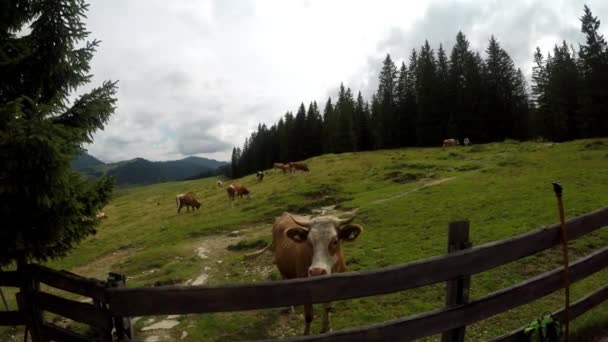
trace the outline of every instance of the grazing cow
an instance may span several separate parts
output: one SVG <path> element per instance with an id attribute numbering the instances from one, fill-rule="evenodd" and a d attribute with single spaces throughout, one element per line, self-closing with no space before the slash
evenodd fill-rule
<path id="1" fill-rule="evenodd" d="M 226 189 L 228 197 L 230 204 L 235 198 L 236 194 L 236 190 L 233 184 L 230 184 Z"/>
<path id="2" fill-rule="evenodd" d="M 295 172 L 297 170 L 306 171 L 304 172 L 309 172 L 309 170 L 306 164 L 302 162 L 291 162 L 290 164 L 289 162 L 290 170 L 291 172 Z"/>
<path id="3" fill-rule="evenodd" d="M 459 140 L 457 139 L 445 139 L 443 142 L 443 147 L 446 147 L 460 145 Z"/>
<path id="4" fill-rule="evenodd" d="M 264 172 L 260 171 L 259 170 L 256 174 L 256 179 L 257 177 L 258 182 L 262 182 L 264 177 Z"/>
<path id="5" fill-rule="evenodd" d="M 218 187 L 223 188 L 223 184 L 224 185 L 222 181 L 220 180 L 218 180 L 216 184 L 217 184 Z"/>
<path id="6" fill-rule="evenodd" d="M 262 254 L 267 249 L 274 251 L 274 260 L 283 278 L 288 279 L 311 277 L 345 272 L 346 268 L 344 256 L 341 247 L 342 241 L 354 241 L 359 236 L 363 229 L 360 225 L 352 224 L 354 217 L 347 219 L 339 219 L 327 216 L 317 217 L 311 220 L 285 212 L 275 221 L 272 230 L 272 242 L 262 250 L 249 255 L 248 257 Z M 310 334 L 310 327 L 313 317 L 312 304 L 305 304 L 305 335 Z M 330 330 L 329 314 L 331 309 L 331 303 L 326 303 L 323 313 L 322 332 L 326 332 Z"/>
<path id="7" fill-rule="evenodd" d="M 464 140 L 464 144 L 465 146 L 469 146 L 471 143 L 468 137 L 465 137 Z"/>
<path id="8" fill-rule="evenodd" d="M 273 165 L 273 169 L 277 169 L 282 170 L 283 173 L 285 173 L 290 170 L 289 164 L 278 163 L 274 163 Z"/>
<path id="9" fill-rule="evenodd" d="M 187 212 L 189 212 L 190 208 L 199 210 L 201 205 L 195 198 L 193 194 L 194 193 L 188 193 L 184 194 L 180 194 L 176 196 L 176 202 L 178 209 L 177 208 L 178 215 L 184 205 L 187 209 Z"/>
<path id="10" fill-rule="evenodd" d="M 250 198 L 250 191 L 244 186 L 240 184 L 235 184 L 235 188 L 236 194 L 238 198 L 243 198 L 241 197 L 245 196 L 248 198 Z"/>
<path id="11" fill-rule="evenodd" d="M 232 203 L 236 197 L 241 198 L 245 195 L 245 196 L 249 198 L 250 196 L 250 192 L 246 187 L 242 185 L 237 183 L 232 183 L 234 184 L 229 185 L 226 189 L 229 201 L 230 202 Z"/>

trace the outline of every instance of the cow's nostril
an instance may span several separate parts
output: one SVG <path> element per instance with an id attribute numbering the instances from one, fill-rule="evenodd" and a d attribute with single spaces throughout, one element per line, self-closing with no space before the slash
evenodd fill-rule
<path id="1" fill-rule="evenodd" d="M 326 270 L 322 268 L 310 268 L 309 271 L 309 276 L 318 276 L 327 274 Z"/>

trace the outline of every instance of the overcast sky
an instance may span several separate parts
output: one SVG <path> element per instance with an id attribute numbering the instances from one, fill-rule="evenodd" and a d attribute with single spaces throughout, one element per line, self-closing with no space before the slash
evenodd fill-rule
<path id="1" fill-rule="evenodd" d="M 382 60 L 388 52 L 399 63 L 428 39 L 435 50 L 441 42 L 449 53 L 458 30 L 462 30 L 475 50 L 484 51 L 492 33 L 526 75 L 530 75 L 533 50 L 538 46 L 545 52 L 564 39 L 575 44 L 584 40 L 578 19 L 586 2 L 603 23 L 602 32 L 608 36 L 608 0 L 533 1 L 529 0 L 493 1 L 489 0 L 451 1 L 349 1 L 309 0 L 290 1 L 206 0 L 92 0 L 87 22 L 92 37 L 103 41 L 92 62 L 93 85 L 100 85 L 103 80 L 119 80 L 117 111 L 104 130 L 97 133 L 93 144 L 88 147 L 90 153 L 106 162 L 141 157 L 153 160 L 179 159 L 191 155 L 229 161 L 233 146 L 240 146 L 261 121 L 271 125 L 288 110 L 295 111 L 301 102 L 318 101 L 321 107 L 342 81 L 356 93 L 361 90 L 367 100 L 375 89 Z"/>

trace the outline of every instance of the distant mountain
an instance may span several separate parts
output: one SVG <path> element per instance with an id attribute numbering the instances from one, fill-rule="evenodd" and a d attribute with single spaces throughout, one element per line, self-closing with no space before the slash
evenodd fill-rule
<path id="1" fill-rule="evenodd" d="M 77 158 L 73 160 L 71 164 L 72 168 L 79 171 L 82 170 L 90 168 L 91 168 L 99 167 L 105 164 L 101 161 L 90 155 L 86 153 L 81 153 Z"/>
<path id="2" fill-rule="evenodd" d="M 106 164 L 85 153 L 75 159 L 72 163 L 72 167 L 77 171 L 89 177 L 98 177 L 105 174 L 115 177 L 119 186 L 138 185 L 142 185 L 181 180 L 192 178 L 202 174 L 213 174 L 215 170 L 222 166 L 228 165 L 228 163 L 215 160 L 198 157 L 188 157 L 180 160 L 168 161 L 159 161 L 155 162 L 140 158 L 112 163 Z"/>

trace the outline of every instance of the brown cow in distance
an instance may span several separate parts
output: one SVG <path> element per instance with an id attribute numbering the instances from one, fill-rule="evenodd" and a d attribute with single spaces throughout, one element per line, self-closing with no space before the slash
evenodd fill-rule
<path id="1" fill-rule="evenodd" d="M 445 139 L 443 142 L 443 147 L 455 146 L 460 145 L 459 140 L 457 139 Z"/>
<path id="2" fill-rule="evenodd" d="M 288 279 L 312 277 L 344 272 L 347 270 L 341 244 L 345 241 L 355 241 L 363 229 L 360 225 L 352 224 L 354 217 L 347 219 L 339 219 L 327 216 L 317 217 L 311 220 L 285 212 L 275 221 L 272 230 L 272 242 L 263 249 L 247 256 L 248 258 L 262 254 L 267 249 L 274 251 L 274 260 L 283 278 Z M 312 304 L 305 304 L 305 335 L 310 334 L 310 327 L 313 317 Z M 330 330 L 329 314 L 331 309 L 331 303 L 326 303 L 323 313 L 322 332 L 326 332 Z"/>
<path id="3" fill-rule="evenodd" d="M 304 172 L 309 172 L 309 168 L 308 167 L 305 163 L 301 162 L 291 162 L 290 164 L 289 162 L 290 170 L 291 172 L 295 172 L 297 170 L 306 171 Z"/>
<path id="4" fill-rule="evenodd" d="M 229 201 L 232 203 L 236 197 L 241 198 L 245 195 L 245 196 L 250 197 L 250 192 L 246 187 L 242 185 L 237 183 L 232 183 L 234 184 L 229 185 L 226 189 Z"/>
<path id="5" fill-rule="evenodd" d="M 191 206 L 192 208 L 193 212 L 195 207 L 197 210 L 201 210 L 200 209 L 201 204 L 197 201 L 193 194 L 193 193 L 190 192 L 185 194 L 180 194 L 176 196 L 176 202 L 178 209 L 177 208 L 178 215 L 184 205 L 187 209 L 187 212 L 189 212 Z"/>
<path id="6" fill-rule="evenodd" d="M 289 164 L 278 163 L 274 163 L 273 165 L 273 169 L 278 169 L 283 171 L 283 173 L 285 173 L 290 170 Z"/>

